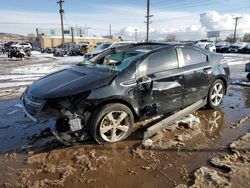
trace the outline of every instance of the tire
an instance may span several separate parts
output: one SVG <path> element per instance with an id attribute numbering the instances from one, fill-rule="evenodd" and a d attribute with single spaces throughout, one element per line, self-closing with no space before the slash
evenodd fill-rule
<path id="1" fill-rule="evenodd" d="M 219 106 L 222 102 L 225 94 L 225 85 L 223 81 L 219 79 L 217 79 L 211 86 L 209 90 L 209 91 L 207 99 L 207 108 L 211 109 L 215 109 L 219 107 Z"/>
<path id="2" fill-rule="evenodd" d="M 90 122 L 90 131 L 93 137 L 99 144 L 112 143 L 124 140 L 125 139 L 131 134 L 133 125 L 134 123 L 134 118 L 133 114 L 130 109 L 126 106 L 122 104 L 118 103 L 111 103 L 113 104 L 108 104 L 103 106 L 99 108 L 92 114 Z M 121 122 L 119 124 L 119 118 L 121 118 Z"/>
<path id="3" fill-rule="evenodd" d="M 247 74 L 247 78 L 250 82 L 250 73 Z"/>

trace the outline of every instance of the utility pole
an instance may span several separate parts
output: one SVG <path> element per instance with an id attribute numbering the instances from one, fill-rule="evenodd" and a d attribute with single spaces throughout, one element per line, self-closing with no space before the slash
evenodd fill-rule
<path id="1" fill-rule="evenodd" d="M 110 39 L 112 39 L 112 31 L 111 24 L 109 24 L 109 31 Z"/>
<path id="2" fill-rule="evenodd" d="M 134 29 L 135 31 L 135 42 L 137 42 L 137 33 L 138 29 Z"/>
<path id="3" fill-rule="evenodd" d="M 72 43 L 74 43 L 74 31 L 73 27 L 71 27 L 71 31 Z"/>
<path id="4" fill-rule="evenodd" d="M 233 41 L 236 42 L 236 35 L 238 23 L 238 20 L 242 18 L 243 17 L 236 17 L 232 19 L 235 19 L 235 25 L 234 34 Z"/>
<path id="5" fill-rule="evenodd" d="M 146 18 L 146 26 L 147 24 L 146 29 L 146 42 L 150 41 L 149 40 L 149 31 L 150 17 L 153 17 L 153 15 L 150 15 L 150 0 L 147 0 L 147 15 L 145 16 Z"/>
<path id="6" fill-rule="evenodd" d="M 63 16 L 64 12 L 63 7 L 64 0 L 60 0 L 56 3 L 58 3 L 60 7 L 59 14 L 60 12 L 61 25 L 62 39 L 62 47 L 64 47 L 64 41 L 65 43 L 64 38 L 64 31 Z"/>

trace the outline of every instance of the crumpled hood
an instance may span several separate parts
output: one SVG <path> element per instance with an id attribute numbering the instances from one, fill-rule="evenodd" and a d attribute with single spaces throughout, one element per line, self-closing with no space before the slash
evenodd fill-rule
<path id="1" fill-rule="evenodd" d="M 69 96 L 81 93 L 104 86 L 109 84 L 114 77 L 116 73 L 98 71 L 94 69 L 87 68 L 82 66 L 78 67 L 76 67 L 69 69 L 62 70 L 48 75 L 36 81 L 28 88 L 28 92 L 31 96 L 44 99 L 48 99 Z"/>

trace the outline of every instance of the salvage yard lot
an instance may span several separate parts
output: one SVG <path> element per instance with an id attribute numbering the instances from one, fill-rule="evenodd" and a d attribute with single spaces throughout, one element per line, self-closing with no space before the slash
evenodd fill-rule
<path id="1" fill-rule="evenodd" d="M 0 154 L 0 187 L 62 187 L 136 187 L 184 187 L 188 186 L 203 187 L 209 184 L 213 187 L 249 187 L 250 159 L 249 149 L 250 137 L 248 133 L 250 126 L 250 88 L 240 85 L 241 81 L 246 81 L 246 73 L 243 72 L 245 63 L 249 62 L 250 55 L 228 54 L 224 55 L 229 62 L 231 73 L 231 85 L 223 103 L 219 110 L 208 110 L 202 109 L 172 125 L 152 138 L 152 146 L 150 142 L 143 143 L 139 136 L 142 131 L 140 127 L 150 124 L 157 119 L 138 123 L 135 127 L 134 133 L 125 141 L 119 143 L 103 145 L 97 145 L 92 139 L 83 144 L 69 147 L 63 146 L 55 140 L 48 128 L 55 123 L 51 121 L 36 125 L 27 118 L 24 118 L 24 114 L 20 108 L 19 98 L 25 87 L 37 79 L 51 72 L 68 67 L 80 61 L 83 57 L 73 57 L 55 58 L 49 55 L 36 53 L 28 59 L 21 61 L 9 61 L 4 56 L 0 57 L 1 68 L 0 73 Z"/>

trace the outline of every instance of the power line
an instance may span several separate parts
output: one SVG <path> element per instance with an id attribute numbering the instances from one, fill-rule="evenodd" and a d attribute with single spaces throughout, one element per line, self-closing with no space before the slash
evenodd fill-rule
<path id="1" fill-rule="evenodd" d="M 190 18 L 195 16 L 199 16 L 201 14 L 206 12 L 199 12 L 201 13 L 191 15 L 176 17 L 168 17 L 167 19 L 169 20 L 180 19 L 185 18 L 189 18 L 190 16 Z M 240 10 L 250 8 L 250 6 L 243 6 L 245 7 L 240 7 L 236 8 L 228 9 L 215 10 L 215 11 L 220 12 L 225 12 L 229 11 Z M 167 20 L 165 19 L 159 19 L 155 20 L 152 21 L 162 21 Z"/>
<path id="2" fill-rule="evenodd" d="M 0 22 L 1 25 L 50 25 L 48 26 L 55 25 L 60 25 L 62 24 L 54 23 L 39 23 L 25 22 Z"/>
<path id="3" fill-rule="evenodd" d="M 182 9 L 189 8 L 198 7 L 211 4 L 213 4 L 215 3 L 210 1 L 212 0 L 208 1 L 210 2 L 206 1 L 201 1 L 194 3 L 188 3 L 183 5 L 183 4 L 178 5 L 174 6 L 162 6 L 158 8 L 153 9 L 155 10 L 163 10 L 161 9 L 167 10 L 171 10 Z"/>

